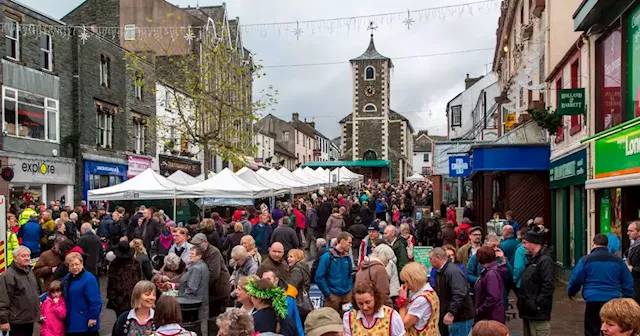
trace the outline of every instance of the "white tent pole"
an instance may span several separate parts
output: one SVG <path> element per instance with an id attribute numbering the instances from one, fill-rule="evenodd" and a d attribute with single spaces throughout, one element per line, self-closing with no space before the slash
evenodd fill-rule
<path id="1" fill-rule="evenodd" d="M 176 224 L 177 222 L 177 201 L 176 196 L 177 198 L 176 190 L 174 187 L 174 192 L 173 209 L 173 219 Z"/>

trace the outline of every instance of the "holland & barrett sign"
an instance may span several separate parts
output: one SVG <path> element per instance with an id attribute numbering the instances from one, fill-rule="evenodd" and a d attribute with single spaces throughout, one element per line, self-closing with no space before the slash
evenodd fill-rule
<path id="1" fill-rule="evenodd" d="M 559 96 L 557 114 L 560 115 L 580 115 L 585 113 L 585 88 L 577 88 L 575 89 L 560 89 Z"/>
<path id="2" fill-rule="evenodd" d="M 640 173 L 640 124 L 635 126 L 625 129 L 596 141 L 595 146 L 595 179 L 601 178 Z"/>

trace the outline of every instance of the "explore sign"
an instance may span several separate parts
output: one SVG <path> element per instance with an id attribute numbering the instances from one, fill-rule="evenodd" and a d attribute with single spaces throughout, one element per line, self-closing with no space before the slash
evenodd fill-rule
<path id="1" fill-rule="evenodd" d="M 560 89 L 559 92 L 558 104 L 557 115 L 579 115 L 584 114 L 586 110 L 585 105 L 585 88 L 577 88 L 575 89 Z"/>

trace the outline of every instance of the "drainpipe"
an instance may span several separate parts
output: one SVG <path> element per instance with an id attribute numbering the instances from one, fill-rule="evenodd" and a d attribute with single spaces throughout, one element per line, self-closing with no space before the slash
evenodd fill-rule
<path id="1" fill-rule="evenodd" d="M 595 62 L 592 56 L 592 46 L 590 42 L 590 36 L 585 34 L 583 38 L 583 47 L 587 49 L 586 62 L 587 66 L 588 82 L 589 88 L 586 92 L 587 112 L 587 119 L 588 135 L 592 134 L 595 130 L 595 117 L 589 117 L 590 111 L 594 111 L 595 116 L 595 97 L 594 93 L 596 89 L 594 76 L 595 72 Z M 586 191 L 587 200 L 586 237 L 587 241 L 586 252 L 590 251 L 592 247 L 592 241 L 595 234 L 596 219 L 595 216 L 597 204 L 596 203 L 595 190 L 591 189 Z M 587 179 L 592 178 L 594 163 L 593 161 L 594 157 L 592 151 L 596 150 L 594 146 L 595 142 L 591 142 L 587 144 L 586 154 L 587 168 Z"/>

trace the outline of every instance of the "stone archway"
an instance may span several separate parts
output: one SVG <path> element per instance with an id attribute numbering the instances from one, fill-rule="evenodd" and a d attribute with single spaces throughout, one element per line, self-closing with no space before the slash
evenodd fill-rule
<path id="1" fill-rule="evenodd" d="M 363 155 L 363 160 L 377 160 L 377 154 L 374 150 L 368 149 L 370 150 L 365 151 Z"/>

